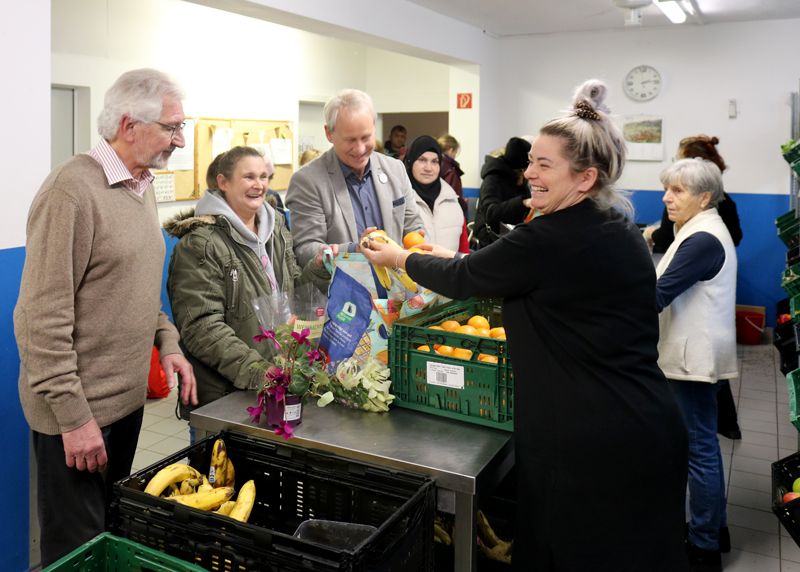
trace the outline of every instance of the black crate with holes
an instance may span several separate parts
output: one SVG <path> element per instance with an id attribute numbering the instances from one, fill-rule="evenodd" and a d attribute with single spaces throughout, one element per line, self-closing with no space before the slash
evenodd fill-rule
<path id="1" fill-rule="evenodd" d="M 188 507 L 169 500 L 144 493 L 145 486 L 158 470 L 172 463 L 185 462 L 207 475 L 215 436 L 209 437 L 116 483 L 109 513 L 109 528 L 114 533 L 212 570 L 236 572 L 352 571 L 401 572 L 433 570 L 433 523 L 435 507 L 434 483 L 426 476 L 390 470 L 326 453 L 223 431 L 228 454 L 235 468 L 236 490 L 247 480 L 254 479 L 257 499 L 247 524 L 220 515 Z M 294 536 L 299 526 L 311 518 L 376 528 L 355 545 L 343 546 L 339 537 L 311 540 Z"/>

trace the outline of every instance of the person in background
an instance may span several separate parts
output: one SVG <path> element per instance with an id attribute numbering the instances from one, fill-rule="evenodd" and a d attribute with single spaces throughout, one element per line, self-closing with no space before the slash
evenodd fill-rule
<path id="1" fill-rule="evenodd" d="M 718 408 L 717 432 L 732 440 L 742 439 L 735 403 L 728 380 L 720 380 L 717 396 Z M 684 138 L 680 141 L 677 154 L 677 158 L 702 158 L 712 162 L 724 173 L 727 166 L 717 149 L 719 138 L 702 135 Z M 674 240 L 674 226 L 665 207 L 660 225 L 648 227 L 644 230 L 644 236 L 651 243 L 654 254 L 664 253 Z M 735 246 L 739 245 L 743 237 L 736 205 L 732 198 L 723 191 L 723 198 L 717 206 L 717 211 L 727 228 Z"/>
<path id="2" fill-rule="evenodd" d="M 527 155 L 531 146 L 529 141 L 513 136 L 506 145 L 503 155 L 497 157 L 487 156 L 481 172 L 482 181 L 474 225 L 474 237 L 481 248 L 493 242 L 506 231 L 502 224 L 515 225 L 521 223 L 529 212 L 531 207 L 531 194 L 523 174 L 527 164 Z"/>
<path id="3" fill-rule="evenodd" d="M 399 160 L 404 160 L 406 149 L 407 129 L 402 125 L 396 125 L 391 128 L 389 138 L 384 144 L 384 148 L 383 153 Z"/>
<path id="4" fill-rule="evenodd" d="M 401 243 L 404 235 L 414 230 L 425 230 L 415 202 L 416 196 L 402 163 L 374 151 L 376 113 L 370 96 L 359 90 L 347 89 L 330 99 L 324 109 L 326 136 L 333 146 L 318 158 L 297 171 L 290 180 L 286 203 L 292 214 L 292 231 L 297 259 L 302 266 L 319 253 L 320 246 L 330 243 L 338 244 L 340 251 L 356 252 L 360 235 L 368 227 L 382 228 L 394 241 Z"/>
<path id="5" fill-rule="evenodd" d="M 306 148 L 300 156 L 299 163 L 300 168 L 313 160 L 321 156 L 322 152 L 315 148 Z"/>
<path id="6" fill-rule="evenodd" d="M 216 176 L 214 183 L 198 202 L 194 211 L 178 215 L 164 225 L 167 232 L 180 240 L 174 249 L 169 268 L 167 290 L 186 354 L 196 373 L 198 404 L 202 406 L 234 391 L 258 388 L 264 373 L 251 368 L 253 364 L 267 360 L 272 356 L 273 344 L 255 342 L 252 337 L 259 333 L 259 322 L 252 303 L 257 298 L 279 292 L 287 295 L 289 300 L 295 287 L 310 281 L 325 292 L 331 275 L 322 265 L 322 250 L 301 269 L 296 263 L 291 236 L 283 220 L 265 200 L 273 164 L 252 147 L 239 146 L 219 155 L 209 168 L 209 176 Z M 180 409 L 181 418 L 188 420 L 191 408 L 183 404 Z"/>
<path id="7" fill-rule="evenodd" d="M 665 189 L 664 200 L 671 221 L 675 227 L 675 239 L 657 266 L 656 302 L 660 313 L 659 365 L 667 378 L 681 408 L 689 434 L 689 497 L 688 552 L 693 571 L 713 572 L 722 570 L 720 552 L 729 548 L 729 538 L 720 538 L 727 529 L 724 471 L 717 432 L 717 404 L 718 380 L 738 377 L 735 324 L 735 301 L 737 260 L 733 240 L 715 207 L 723 198 L 721 171 L 713 162 L 698 158 L 679 160 L 660 174 Z"/>
<path id="8" fill-rule="evenodd" d="M 655 275 L 649 251 L 632 219 L 632 206 L 626 197 L 612 187 L 624 168 L 625 142 L 603 103 L 607 89 L 601 81 L 589 80 L 578 89 L 571 112 L 544 124 L 530 151 L 525 176 L 532 190 L 532 203 L 542 214 L 486 247 L 467 256 L 431 244 L 427 247 L 434 256 L 412 253 L 372 241 L 361 250 L 374 263 L 404 268 L 417 283 L 455 299 L 482 296 L 502 298 L 502 314 L 515 380 L 514 432 L 517 486 L 517 513 L 512 563 L 516 571 L 681 572 L 688 569 L 684 540 L 684 504 L 687 464 L 687 435 L 676 401 L 657 363 L 658 318 L 655 306 Z"/>
<path id="9" fill-rule="evenodd" d="M 440 177 L 450 185 L 456 193 L 464 214 L 466 218 L 468 214 L 468 209 L 467 202 L 463 195 L 463 186 L 461 176 L 464 174 L 456 158 L 460 150 L 460 145 L 456 138 L 449 134 L 446 134 L 439 137 L 437 141 L 442 150 L 442 157 Z"/>
<path id="10" fill-rule="evenodd" d="M 53 170 L 32 201 L 27 224 L 26 258 L 13 322 L 20 358 L 19 396 L 24 415 L 32 430 L 36 469 L 38 515 L 41 534 L 41 563 L 44 568 L 105 530 L 105 516 L 113 482 L 130 475 L 142 421 L 152 346 L 157 345 L 166 377 L 173 387 L 176 372 L 181 376 L 180 399 L 185 403 L 197 404 L 192 368 L 179 349 L 178 332 L 159 307 L 165 244 L 160 230 L 151 169 L 164 169 L 175 147 L 184 147 L 182 91 L 166 74 L 149 68 L 124 72 L 106 93 L 103 108 L 98 118 L 99 143 L 88 153 L 77 155 Z"/>
<path id="11" fill-rule="evenodd" d="M 469 254 L 467 235 L 466 220 L 458 202 L 458 196 L 449 184 L 440 177 L 441 163 L 443 155 L 437 141 L 429 136 L 425 135 L 417 138 L 411 143 L 405 158 L 406 169 L 412 186 L 417 194 L 416 203 L 425 227 L 427 240 L 453 250 Z"/>

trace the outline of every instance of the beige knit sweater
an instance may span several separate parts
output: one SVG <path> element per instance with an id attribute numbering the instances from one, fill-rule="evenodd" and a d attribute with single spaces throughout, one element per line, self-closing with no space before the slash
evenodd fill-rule
<path id="1" fill-rule="evenodd" d="M 140 197 L 118 184 L 110 188 L 101 166 L 88 155 L 78 155 L 53 171 L 35 196 L 28 215 L 26 254 L 18 302 L 14 312 L 15 333 L 21 359 L 19 393 L 25 416 L 33 431 L 56 435 L 79 427 L 94 417 L 101 428 L 140 408 L 145 402 L 151 347 L 155 342 L 163 355 L 179 353 L 177 331 L 160 309 L 160 289 L 165 248 L 152 187 Z"/>

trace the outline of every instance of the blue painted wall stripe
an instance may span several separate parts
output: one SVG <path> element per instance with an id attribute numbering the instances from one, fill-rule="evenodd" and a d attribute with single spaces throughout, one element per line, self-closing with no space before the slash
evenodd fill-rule
<path id="1" fill-rule="evenodd" d="M 0 429 L 6 453 L 6 467 L 19 467 L 20 470 L 6 470 L 3 477 L 5 488 L 11 492 L 0 505 L 0 570 L 21 571 L 28 570 L 29 548 L 29 480 L 28 475 L 29 455 L 29 429 L 23 416 L 18 396 L 19 356 L 13 331 L 13 311 L 19 292 L 19 287 L 24 259 L 24 247 L 0 250 L 0 370 L 2 374 L 0 385 Z"/>

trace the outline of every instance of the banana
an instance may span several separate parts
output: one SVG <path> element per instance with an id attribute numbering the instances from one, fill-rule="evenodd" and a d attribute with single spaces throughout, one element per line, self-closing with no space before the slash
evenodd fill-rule
<path id="1" fill-rule="evenodd" d="M 181 482 L 179 489 L 179 495 L 184 495 L 191 494 L 196 492 L 195 488 L 192 484 L 193 479 L 186 479 Z"/>
<path id="2" fill-rule="evenodd" d="M 212 490 L 213 488 L 208 479 L 205 475 L 202 475 L 202 481 L 200 485 L 198 487 L 197 492 L 204 492 Z"/>
<path id="3" fill-rule="evenodd" d="M 226 456 L 226 482 L 224 486 L 234 487 L 235 483 L 235 472 L 233 464 L 230 458 Z"/>
<path id="4" fill-rule="evenodd" d="M 180 494 L 180 490 L 178 486 L 174 483 L 170 483 L 169 487 L 169 493 L 167 496 L 171 497 Z"/>
<path id="5" fill-rule="evenodd" d="M 219 487 L 209 491 L 171 497 L 171 499 L 181 504 L 203 510 L 211 510 L 216 508 L 231 498 L 235 490 L 231 487 Z"/>
<path id="6" fill-rule="evenodd" d="M 373 265 L 373 268 L 380 284 L 388 291 L 391 286 L 391 278 L 388 269 L 385 267 L 377 265 Z"/>
<path id="7" fill-rule="evenodd" d="M 225 515 L 229 515 L 231 511 L 236 504 L 236 501 L 226 501 L 214 512 L 218 514 Z"/>
<path id="8" fill-rule="evenodd" d="M 146 487 L 144 492 L 156 496 L 160 496 L 163 491 L 171 484 L 181 482 L 188 478 L 195 478 L 200 479 L 200 473 L 195 469 L 187 464 L 179 463 L 175 463 L 160 470 L 149 482 Z"/>
<path id="9" fill-rule="evenodd" d="M 233 477 L 228 475 L 228 468 L 232 468 L 228 458 L 225 444 L 222 439 L 217 439 L 214 444 L 212 451 L 211 460 L 209 471 L 209 482 L 214 487 L 233 486 Z"/>
<path id="10" fill-rule="evenodd" d="M 254 504 L 256 491 L 254 481 L 249 479 L 241 488 L 238 494 L 235 506 L 233 508 L 230 512 L 229 516 L 233 519 L 246 523 L 249 517 Z"/>
<path id="11" fill-rule="evenodd" d="M 402 285 L 405 289 L 413 293 L 418 293 L 418 287 L 415 281 L 412 280 L 405 271 L 399 268 L 393 268 L 388 270 L 393 277 L 397 279 Z"/>

